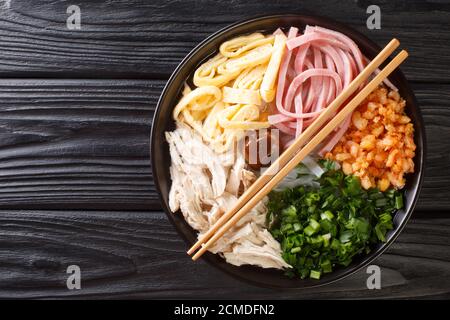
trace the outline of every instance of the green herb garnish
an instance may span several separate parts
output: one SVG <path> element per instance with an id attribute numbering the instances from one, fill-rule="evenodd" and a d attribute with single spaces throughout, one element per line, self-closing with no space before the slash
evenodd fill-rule
<path id="1" fill-rule="evenodd" d="M 318 280 L 322 274 L 331 272 L 336 266 L 348 266 L 356 255 L 370 252 L 371 245 L 386 240 L 386 233 L 393 228 L 392 215 L 395 210 L 403 208 L 403 195 L 394 189 L 381 193 L 378 189 L 364 190 L 361 186 L 359 179 L 354 176 L 345 176 L 340 170 L 336 170 L 332 162 L 323 162 L 323 166 L 327 171 L 317 180 L 321 187 L 301 186 L 292 189 L 288 188 L 281 191 L 272 191 L 269 195 L 267 222 L 270 232 L 281 244 L 283 258 L 294 268 L 286 272 L 290 276 L 309 277 Z"/>

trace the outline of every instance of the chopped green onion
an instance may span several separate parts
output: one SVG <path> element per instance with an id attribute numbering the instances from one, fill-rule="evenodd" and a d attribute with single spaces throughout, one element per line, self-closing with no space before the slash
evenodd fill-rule
<path id="1" fill-rule="evenodd" d="M 384 196 L 382 192 L 378 191 L 376 192 L 372 192 L 374 193 L 369 194 L 369 199 L 374 200 L 380 199 L 384 198 Z"/>
<path id="2" fill-rule="evenodd" d="M 330 260 L 326 260 L 322 262 L 321 265 L 322 270 L 324 273 L 328 273 L 332 271 L 332 266 Z"/>
<path id="3" fill-rule="evenodd" d="M 321 272 L 320 271 L 312 270 L 310 272 L 310 278 L 317 279 L 317 280 L 320 279 L 321 275 Z"/>
<path id="4" fill-rule="evenodd" d="M 386 235 L 393 227 L 392 215 L 396 208 L 403 207 L 403 195 L 394 189 L 382 192 L 377 189 L 365 190 L 361 187 L 359 178 L 352 176 L 344 176 L 342 171 L 326 170 L 324 174 L 316 180 L 320 187 L 303 185 L 278 191 L 272 191 L 269 195 L 268 210 L 266 221 L 269 230 L 275 239 L 279 241 L 281 245 L 283 259 L 294 267 L 286 272 L 289 276 L 308 277 L 319 279 L 323 273 L 332 272 L 335 266 L 348 266 L 357 255 L 370 252 L 372 246 L 381 241 L 386 241 Z"/>
<path id="5" fill-rule="evenodd" d="M 329 242 L 331 238 L 331 233 L 327 233 L 327 234 L 322 235 L 323 243 L 325 247 L 328 247 L 329 246 Z"/>
<path id="6" fill-rule="evenodd" d="M 287 208 L 283 210 L 282 214 L 285 215 L 292 216 L 296 216 L 297 212 L 296 207 L 292 205 Z"/>
<path id="7" fill-rule="evenodd" d="M 320 236 L 313 237 L 309 239 L 309 243 L 312 245 L 318 246 L 322 245 L 323 241 L 323 238 L 319 235 Z"/>
<path id="8" fill-rule="evenodd" d="M 382 199 L 377 199 L 375 202 L 375 206 L 377 207 L 381 207 L 385 206 L 388 202 L 389 201 L 385 198 L 380 198 Z"/>
<path id="9" fill-rule="evenodd" d="M 296 247 L 291 249 L 291 253 L 297 253 L 301 251 L 301 248 L 300 247 Z"/>
<path id="10" fill-rule="evenodd" d="M 322 213 L 321 214 L 321 219 L 323 219 L 332 220 L 334 217 L 333 213 L 330 211 L 328 210 Z"/>
<path id="11" fill-rule="evenodd" d="M 403 199 L 402 195 L 399 195 L 395 197 L 395 209 L 399 209 L 403 208 Z"/>
<path id="12" fill-rule="evenodd" d="M 312 219 L 310 219 L 309 222 L 309 226 L 315 230 L 313 231 L 316 231 L 320 229 L 320 225 L 316 220 Z"/>
<path id="13" fill-rule="evenodd" d="M 385 192 L 386 197 L 391 198 L 391 199 L 394 198 L 395 194 L 395 189 L 390 189 Z"/>
<path id="14" fill-rule="evenodd" d="M 335 250 L 337 250 L 338 249 L 340 245 L 340 241 L 336 239 L 333 239 L 331 243 L 331 248 Z"/>
<path id="15" fill-rule="evenodd" d="M 342 232 L 339 238 L 340 242 L 343 243 L 349 242 L 352 236 L 353 236 L 353 232 L 349 230 Z"/>
<path id="16" fill-rule="evenodd" d="M 305 228 L 304 229 L 304 233 L 308 236 L 314 235 L 313 234 L 317 231 L 309 225 Z"/>
<path id="17" fill-rule="evenodd" d="M 293 228 L 292 224 L 288 223 L 290 224 L 286 224 L 281 227 L 281 232 L 283 232 L 283 233 Z"/>

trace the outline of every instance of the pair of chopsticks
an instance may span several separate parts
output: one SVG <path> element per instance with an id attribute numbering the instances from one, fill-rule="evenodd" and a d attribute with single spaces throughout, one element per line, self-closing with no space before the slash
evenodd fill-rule
<path id="1" fill-rule="evenodd" d="M 201 256 L 221 237 L 231 228 L 249 211 L 259 202 L 292 170 L 348 116 L 354 111 L 356 107 L 392 73 L 409 55 L 404 49 L 382 70 L 338 113 L 324 126 L 327 120 L 338 111 L 339 107 L 344 104 L 392 53 L 400 44 L 397 39 L 392 39 L 388 44 L 366 67 L 336 98 L 302 134 L 296 138 L 293 144 L 287 149 L 280 156 L 242 195 L 233 207 L 220 218 L 187 252 L 190 256 L 201 246 L 200 250 L 191 258 L 195 261 Z"/>

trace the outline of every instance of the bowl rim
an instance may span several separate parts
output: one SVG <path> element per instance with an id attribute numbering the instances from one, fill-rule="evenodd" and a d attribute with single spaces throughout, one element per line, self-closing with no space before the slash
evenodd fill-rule
<path id="1" fill-rule="evenodd" d="M 252 23 L 259 22 L 271 19 L 283 19 L 281 18 L 306 20 L 311 19 L 315 20 L 317 25 L 324 24 L 333 24 L 341 32 L 352 38 L 356 43 L 364 41 L 369 50 L 377 52 L 381 51 L 381 47 L 369 38 L 354 28 L 328 17 L 311 14 L 280 13 L 268 15 L 259 15 L 230 24 L 211 34 L 194 47 L 181 61 L 174 70 L 164 86 L 157 103 L 153 117 L 150 138 L 150 153 L 151 159 L 152 175 L 161 205 L 166 215 L 178 234 L 188 246 L 193 245 L 182 231 L 177 227 L 171 211 L 163 200 L 161 186 L 156 170 L 157 166 L 154 155 L 155 149 L 154 138 L 156 134 L 156 124 L 162 111 L 161 104 L 165 99 L 168 91 L 178 74 L 185 66 L 194 55 L 210 42 L 223 34 Z M 418 200 L 423 183 L 425 162 L 426 158 L 426 134 L 423 124 L 423 119 L 419 105 L 412 89 L 411 88 L 412 98 L 412 102 L 417 117 L 416 122 L 420 124 L 421 148 L 420 152 L 415 155 L 416 159 L 419 164 L 417 182 L 410 208 L 406 211 L 402 223 L 395 228 L 393 233 L 389 240 L 381 244 L 381 247 L 374 250 L 370 253 L 359 263 L 352 268 L 348 267 L 343 268 L 342 273 L 326 281 L 314 284 L 301 286 L 283 286 L 271 285 L 252 280 L 238 275 L 208 259 L 201 259 L 235 279 L 255 286 L 283 290 L 299 290 L 316 287 L 324 286 L 344 279 L 366 267 L 385 252 L 399 236 L 406 226 L 414 210 Z M 395 71 L 401 82 L 405 82 L 409 88 L 409 83 L 399 67 Z M 208 251 L 205 255 L 214 255 Z"/>

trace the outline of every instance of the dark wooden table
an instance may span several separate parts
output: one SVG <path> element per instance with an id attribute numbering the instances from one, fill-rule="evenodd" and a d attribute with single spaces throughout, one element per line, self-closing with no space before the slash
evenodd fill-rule
<path id="1" fill-rule="evenodd" d="M 359 1 L 326 0 L 294 1 L 206 1 L 179 0 L 165 1 L 128 0 L 106 1 L 51 1 L 9 0 L 0 3 L 0 298 L 282 298 L 450 298 L 450 0 Z M 416 210 L 406 229 L 392 247 L 375 262 L 382 270 L 382 290 L 367 290 L 365 270 L 340 282 L 320 288 L 296 291 L 282 291 L 262 289 L 238 282 L 202 262 L 192 263 L 185 253 L 186 247 L 162 212 L 152 180 L 149 149 L 149 134 L 155 105 L 164 83 L 180 60 L 200 41 L 213 32 L 230 23 L 253 16 L 280 12 L 309 13 L 327 16 L 348 24 L 383 45 L 393 36 L 398 37 L 411 56 L 403 68 L 415 91 L 423 113 L 428 141 L 428 152 L 425 182 Z M 82 290 L 66 289 L 66 267 L 72 264 L 80 265 L 82 274 Z M 379 4 L 381 9 L 381 30 L 366 29 L 366 7 L 371 4 Z M 67 6 L 75 4 L 81 8 L 81 30 L 67 30 Z"/>

